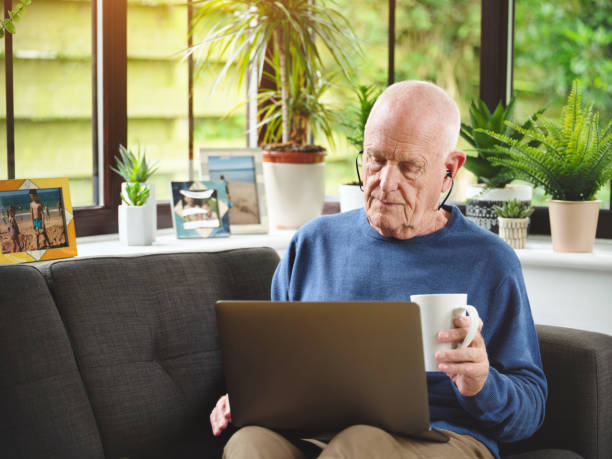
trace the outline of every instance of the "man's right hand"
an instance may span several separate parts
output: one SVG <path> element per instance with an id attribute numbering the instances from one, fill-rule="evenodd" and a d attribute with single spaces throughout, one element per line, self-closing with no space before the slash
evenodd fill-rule
<path id="1" fill-rule="evenodd" d="M 218 401 L 215 407 L 212 411 L 210 415 L 210 421 L 212 429 L 214 436 L 219 436 L 223 430 L 225 430 L 231 421 L 231 416 L 229 400 L 227 393 L 218 400 Z"/>

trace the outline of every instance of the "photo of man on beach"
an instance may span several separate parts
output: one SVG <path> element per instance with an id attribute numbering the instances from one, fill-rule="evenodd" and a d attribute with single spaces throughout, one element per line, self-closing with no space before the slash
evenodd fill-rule
<path id="1" fill-rule="evenodd" d="M 218 156 L 210 155 L 208 158 L 208 170 L 211 180 L 220 180 L 225 183 L 226 191 L 228 198 L 230 225 L 240 225 L 257 224 L 261 223 L 259 208 L 254 157 L 252 156 Z"/>
<path id="2" fill-rule="evenodd" d="M 0 191 L 0 208 L 4 217 L 6 211 L 7 218 L 3 218 L 0 224 L 0 245 L 3 254 L 41 250 L 68 246 L 68 241 L 65 220 L 63 213 L 62 188 L 42 188 L 38 189 Z"/>

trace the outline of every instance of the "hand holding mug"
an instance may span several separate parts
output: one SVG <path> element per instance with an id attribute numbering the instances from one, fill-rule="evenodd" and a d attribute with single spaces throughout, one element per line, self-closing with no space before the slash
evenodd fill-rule
<path id="1" fill-rule="evenodd" d="M 439 363 L 438 368 L 449 376 L 456 385 L 460 393 L 465 396 L 474 396 L 484 387 L 489 371 L 489 362 L 484 340 L 480 332 L 483 324 L 482 320 L 478 319 L 478 328 L 469 346 L 463 347 L 459 346 L 454 349 L 438 350 L 435 354 L 435 358 Z M 455 319 L 456 328 L 449 329 L 440 331 L 438 335 L 439 341 L 446 343 L 458 343 L 463 342 L 468 334 L 471 320 L 464 315 Z"/>
<path id="2" fill-rule="evenodd" d="M 482 322 L 475 307 L 467 304 L 467 294 L 430 294 L 411 296 L 411 300 L 419 305 L 421 318 L 425 367 L 426 371 L 441 371 L 447 374 L 455 383 L 462 394 L 466 396 L 472 396 L 479 392 L 484 385 L 488 374 L 489 364 L 484 341 L 480 333 Z"/>

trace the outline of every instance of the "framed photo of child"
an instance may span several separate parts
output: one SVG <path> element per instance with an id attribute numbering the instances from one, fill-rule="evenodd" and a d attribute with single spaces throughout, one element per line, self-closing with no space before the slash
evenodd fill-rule
<path id="1" fill-rule="evenodd" d="M 71 257 L 77 255 L 75 230 L 69 188 L 68 178 L 45 178 L 39 179 L 0 180 L 0 264 L 39 261 Z"/>
<path id="2" fill-rule="evenodd" d="M 186 181 L 184 182 L 171 182 L 172 208 L 172 221 L 178 238 L 206 238 L 230 236 L 229 210 L 224 183 L 220 181 Z"/>
<path id="3" fill-rule="evenodd" d="M 261 150 L 256 148 L 199 148 L 200 179 L 205 180 L 219 180 L 224 183 L 229 206 L 229 220 L 232 233 L 267 233 L 268 227 Z"/>

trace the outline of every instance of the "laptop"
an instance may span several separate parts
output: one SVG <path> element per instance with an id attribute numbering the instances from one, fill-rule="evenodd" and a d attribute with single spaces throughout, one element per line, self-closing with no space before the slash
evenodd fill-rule
<path id="1" fill-rule="evenodd" d="M 351 425 L 365 424 L 379 427 L 391 433 L 441 442 L 448 441 L 448 436 L 430 426 L 427 388 L 422 346 L 419 305 L 409 302 L 281 302 L 259 301 L 217 301 L 216 311 L 226 382 L 232 413 L 232 423 L 237 426 L 255 425 L 306 436 L 326 432 L 338 432 Z"/>

